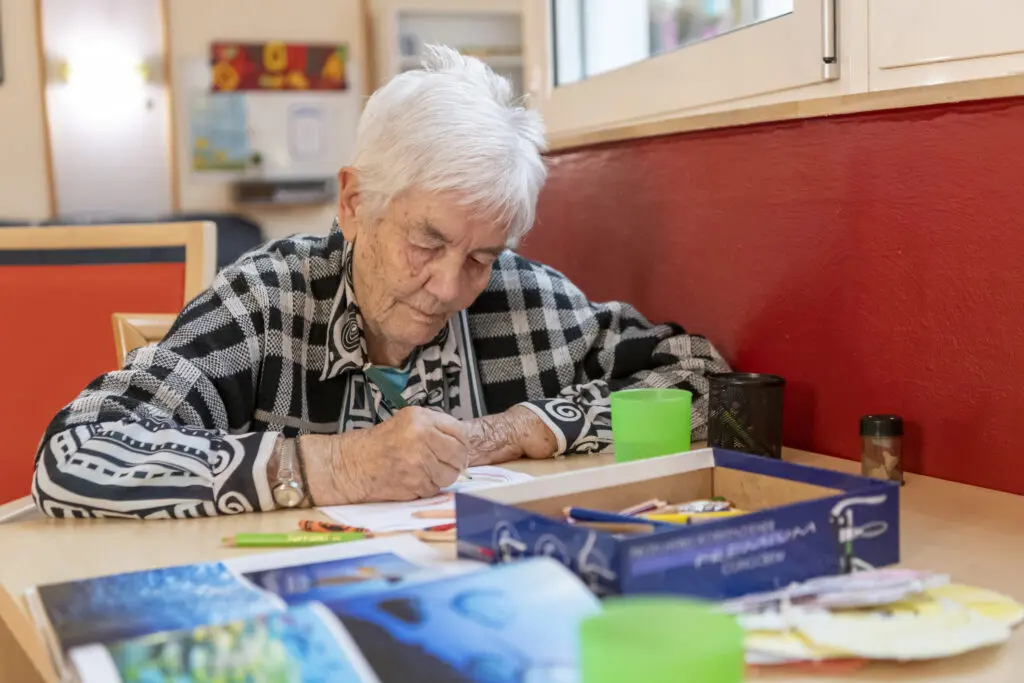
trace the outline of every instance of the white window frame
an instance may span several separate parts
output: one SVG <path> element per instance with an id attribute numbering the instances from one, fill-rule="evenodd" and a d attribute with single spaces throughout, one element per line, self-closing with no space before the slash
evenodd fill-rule
<path id="1" fill-rule="evenodd" d="M 825 56 L 836 57 L 835 0 L 795 0 L 793 13 L 752 25 L 614 70 L 562 86 L 554 87 L 550 0 L 523 0 L 527 91 L 532 105 L 541 111 L 550 135 L 580 134 L 626 124 L 645 122 L 716 104 L 811 85 L 838 78 L 838 64 L 825 62 Z"/>

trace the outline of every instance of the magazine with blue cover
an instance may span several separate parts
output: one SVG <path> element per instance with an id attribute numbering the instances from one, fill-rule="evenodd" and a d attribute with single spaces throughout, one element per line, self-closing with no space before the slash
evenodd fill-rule
<path id="1" fill-rule="evenodd" d="M 330 605 L 379 678 L 384 682 L 487 683 L 573 683 L 578 680 L 578 633 L 581 620 L 600 611 L 598 599 L 566 566 L 549 558 L 535 558 L 457 577 L 396 585 L 380 592 L 353 596 Z"/>
<path id="2" fill-rule="evenodd" d="M 73 648 L 69 653 L 72 666 L 81 683 L 199 683 L 264 681 L 268 683 L 375 683 L 379 680 L 335 617 L 319 603 L 309 603 L 278 612 L 273 612 L 238 621 L 180 631 L 158 633 L 118 642 Z"/>
<path id="3" fill-rule="evenodd" d="M 129 683 L 184 683 L 188 681 L 257 681 L 299 683 L 363 681 L 461 681 L 487 683 L 528 680 L 538 682 L 576 681 L 576 635 L 579 621 L 600 609 L 596 598 L 568 569 L 546 557 L 494 568 L 476 563 L 449 564 L 436 561 L 436 551 L 417 555 L 419 543 L 409 538 L 252 556 L 229 561 L 170 567 L 39 586 L 30 591 L 29 602 L 65 678 L 90 683 L 105 681 Z"/>
<path id="4" fill-rule="evenodd" d="M 226 561 L 161 568 L 37 586 L 27 591 L 26 600 L 58 672 L 67 670 L 66 654 L 73 648 L 88 644 L 117 642 L 148 635 L 235 622 L 285 611 L 290 603 L 299 604 L 321 597 L 332 597 L 384 587 L 418 573 L 444 574 L 466 570 L 465 563 L 453 566 L 441 565 L 442 556 L 435 550 L 410 537 L 395 537 L 235 558 Z"/>
<path id="5" fill-rule="evenodd" d="M 68 655 L 81 683 L 178 683 L 208 681 L 315 683 L 378 681 L 385 683 L 516 683 L 573 683 L 578 680 L 578 628 L 582 619 L 600 610 L 597 599 L 566 567 L 545 557 L 453 575 L 422 572 L 385 576 L 376 573 L 401 571 L 392 558 L 370 557 L 339 561 L 340 572 L 312 566 L 293 567 L 260 574 L 256 579 L 278 588 L 291 584 L 290 607 L 224 623 L 72 648 Z M 332 583 L 317 589 L 306 583 L 311 576 L 349 577 L 364 573 L 374 574 L 367 582 Z M 301 602 L 312 595 L 324 601 Z"/>

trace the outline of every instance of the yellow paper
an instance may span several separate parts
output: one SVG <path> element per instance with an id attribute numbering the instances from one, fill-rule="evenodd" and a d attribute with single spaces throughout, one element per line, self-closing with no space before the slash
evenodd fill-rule
<path id="1" fill-rule="evenodd" d="M 1024 606 L 1007 596 L 986 589 L 956 584 L 950 584 L 925 591 L 927 596 L 940 600 L 947 600 L 973 610 L 989 618 L 1011 627 L 1018 626 L 1024 619 Z"/>
<path id="2" fill-rule="evenodd" d="M 1003 624 L 1008 627 L 1013 627 L 1024 621 L 1024 606 L 1007 596 L 986 589 L 956 584 L 947 584 L 927 590 L 894 603 L 880 607 L 851 610 L 846 612 L 885 613 L 896 615 L 934 615 L 953 608 L 972 610 L 983 616 Z"/>
<path id="3" fill-rule="evenodd" d="M 829 659 L 840 659 L 853 657 L 852 653 L 814 643 L 801 636 L 798 632 L 791 630 L 786 631 L 752 631 L 747 633 L 745 637 L 745 649 L 749 652 L 754 652 L 783 660 L 794 661 L 817 661 Z"/>
<path id="4" fill-rule="evenodd" d="M 871 659 L 910 660 L 943 658 L 1006 642 L 1011 634 L 1007 624 L 985 617 L 973 610 L 946 606 L 932 609 L 931 603 L 926 601 L 923 608 L 908 606 L 894 609 L 890 606 L 878 611 L 853 611 L 802 615 L 793 619 L 795 628 L 815 646 L 845 650 L 856 656 Z"/>

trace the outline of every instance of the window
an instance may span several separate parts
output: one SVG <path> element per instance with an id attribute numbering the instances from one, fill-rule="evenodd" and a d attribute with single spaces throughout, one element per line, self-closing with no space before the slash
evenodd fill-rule
<path id="1" fill-rule="evenodd" d="M 793 0 L 633 0 L 627 3 L 620 0 L 551 0 L 554 32 L 555 85 L 564 85 L 625 66 L 748 26 L 791 13 L 793 9 Z"/>
<path id="2" fill-rule="evenodd" d="M 834 19 L 836 0 L 589 0 L 524 0 L 527 41 L 528 89 L 553 135 L 582 132 L 655 119 L 722 102 L 819 83 L 836 77 L 835 68 L 826 65 L 824 58 L 834 56 Z"/>

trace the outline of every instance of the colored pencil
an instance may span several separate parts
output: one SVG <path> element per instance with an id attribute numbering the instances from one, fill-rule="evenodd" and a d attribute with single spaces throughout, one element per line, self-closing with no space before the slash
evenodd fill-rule
<path id="1" fill-rule="evenodd" d="M 619 511 L 619 515 L 625 515 L 629 516 L 660 509 L 665 507 L 668 504 L 664 501 L 659 499 L 652 499 L 641 503 L 631 506 Z"/>
<path id="2" fill-rule="evenodd" d="M 655 525 L 643 523 L 591 522 L 579 521 L 573 523 L 573 526 L 583 527 L 614 534 L 630 534 L 651 533 L 655 531 Z"/>
<path id="3" fill-rule="evenodd" d="M 314 520 L 302 520 L 297 524 L 301 530 L 311 532 L 327 533 L 334 532 L 345 532 L 368 533 L 369 529 L 324 521 Z"/>
<path id="4" fill-rule="evenodd" d="M 353 532 L 347 533 L 290 532 L 292 533 L 241 533 L 223 539 L 224 544 L 235 547 L 276 547 L 320 545 L 347 542 L 366 539 L 366 534 Z"/>
<path id="5" fill-rule="evenodd" d="M 652 520 L 642 517 L 623 515 L 617 513 L 574 507 L 568 507 L 563 510 L 566 519 L 572 522 L 589 522 L 631 524 L 643 524 L 650 523 L 659 526 L 668 526 L 667 522 Z"/>
<path id="6" fill-rule="evenodd" d="M 364 528 L 313 520 L 303 520 L 299 522 L 299 528 L 304 531 L 320 533 L 335 533 L 339 532 L 352 533 L 364 533 L 368 538 L 409 533 L 405 531 L 387 532 L 374 532 L 368 529 Z M 431 526 L 420 531 L 439 532 L 444 532 L 456 529 L 456 524 L 452 522 L 443 524 Z"/>
<path id="7" fill-rule="evenodd" d="M 662 522 L 676 524 L 690 524 L 722 518 L 737 516 L 745 514 L 743 510 L 727 510 L 723 511 L 700 513 L 687 513 L 647 514 L 642 518 L 655 522 Z"/>
<path id="8" fill-rule="evenodd" d="M 436 530 L 433 528 L 429 529 L 419 530 L 413 532 L 413 536 L 419 540 L 425 542 L 453 542 L 457 540 L 456 531 L 454 528 L 443 530 Z"/>
<path id="9" fill-rule="evenodd" d="M 423 510 L 412 513 L 412 518 L 423 519 L 455 519 L 455 509 L 436 509 L 434 510 Z"/>

